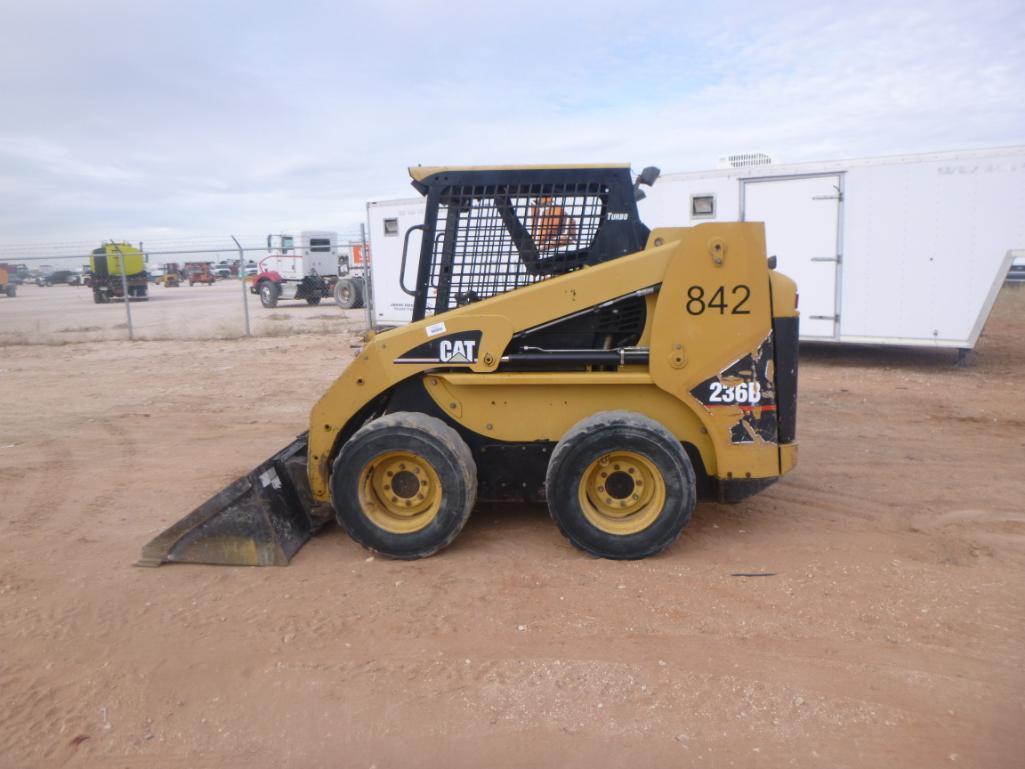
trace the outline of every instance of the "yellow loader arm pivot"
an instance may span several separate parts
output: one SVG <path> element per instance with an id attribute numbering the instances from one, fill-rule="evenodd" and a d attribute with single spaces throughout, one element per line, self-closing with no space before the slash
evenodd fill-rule
<path id="1" fill-rule="evenodd" d="M 545 501 L 564 535 L 588 553 L 611 558 L 640 558 L 660 551 L 678 537 L 700 496 L 731 502 L 757 492 L 796 464 L 797 317 L 795 284 L 770 266 L 765 254 L 763 226 L 756 223 L 715 223 L 650 231 L 638 220 L 634 182 L 627 166 L 413 169 L 414 186 L 428 198 L 415 287 L 413 323 L 374 335 L 313 408 L 305 436 L 147 545 L 144 562 L 185 561 L 246 564 L 285 563 L 313 530 L 333 517 L 360 544 L 396 558 L 417 558 L 437 552 L 459 534 L 477 499 Z M 658 170 L 647 168 L 642 180 L 651 184 Z"/>

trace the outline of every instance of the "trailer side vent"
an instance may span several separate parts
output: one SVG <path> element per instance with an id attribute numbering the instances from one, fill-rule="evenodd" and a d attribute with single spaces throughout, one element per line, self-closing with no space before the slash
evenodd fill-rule
<path id="1" fill-rule="evenodd" d="M 744 153 L 732 154 L 720 157 L 718 164 L 718 168 L 722 169 L 729 168 L 739 168 L 772 164 L 778 161 L 769 155 L 764 153 L 756 152 L 754 153 Z"/>
<path id="2" fill-rule="evenodd" d="M 389 236 L 398 236 L 398 218 L 388 218 L 383 220 L 384 235 Z"/>

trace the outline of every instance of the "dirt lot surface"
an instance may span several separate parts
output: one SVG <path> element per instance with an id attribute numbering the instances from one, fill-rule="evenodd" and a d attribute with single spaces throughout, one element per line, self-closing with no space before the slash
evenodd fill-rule
<path id="1" fill-rule="evenodd" d="M 1004 291 L 969 369 L 954 368 L 951 353 L 820 348 L 803 350 L 799 422 L 801 461 L 793 475 L 739 506 L 701 504 L 684 536 L 662 556 L 625 564 L 587 558 L 563 540 L 541 506 L 481 506 L 454 545 L 435 558 L 409 563 L 373 558 L 334 528 L 308 543 L 288 568 L 132 567 L 143 542 L 302 431 L 308 408 L 350 358 L 352 317 L 335 333 L 225 341 L 122 342 L 0 347 L 0 383 L 5 403 L 0 446 L 0 767 L 681 767 L 1021 767 L 1025 753 L 1025 291 Z M 62 289 L 28 289 L 1 309 L 0 329 L 8 333 L 15 301 L 28 318 Z M 60 326 L 117 324 L 119 306 L 89 307 L 105 320 L 59 320 Z M 302 308 L 304 314 L 339 313 L 334 307 Z M 774 577 L 733 577 L 733 572 L 773 572 Z"/>

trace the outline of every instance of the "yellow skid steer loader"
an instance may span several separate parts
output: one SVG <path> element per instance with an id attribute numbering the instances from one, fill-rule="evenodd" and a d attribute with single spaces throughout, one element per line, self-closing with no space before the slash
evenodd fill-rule
<path id="1" fill-rule="evenodd" d="M 284 566 L 317 528 L 334 518 L 358 543 L 388 556 L 407 559 L 429 556 L 449 544 L 464 526 L 477 499 L 545 501 L 561 532 L 578 548 L 601 557 L 631 559 L 656 554 L 679 537 L 699 497 L 735 502 L 766 487 L 795 466 L 798 332 L 797 287 L 766 258 L 763 224 L 716 223 L 650 230 L 638 219 L 637 201 L 659 173 L 651 167 L 632 180 L 629 166 L 412 168 L 413 186 L 426 197 L 425 221 L 406 232 L 400 275 L 406 276 L 406 253 L 414 236 L 421 242 L 414 286 L 401 286 L 413 299 L 413 323 L 368 336 L 355 358 L 311 410 L 308 432 L 144 546 L 142 563 L 186 562 Z"/>

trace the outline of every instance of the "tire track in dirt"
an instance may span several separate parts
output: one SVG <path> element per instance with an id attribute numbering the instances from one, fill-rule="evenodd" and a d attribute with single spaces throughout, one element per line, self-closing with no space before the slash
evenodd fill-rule
<path id="1" fill-rule="evenodd" d="M 9 524 L 13 532 L 19 536 L 31 535 L 46 527 L 54 517 L 53 513 L 63 506 L 69 496 L 71 484 L 67 482 L 74 469 L 73 455 L 62 440 L 45 440 L 34 449 L 41 458 L 35 462 L 26 463 L 21 470 L 21 480 L 29 483 L 26 500 L 10 519 Z"/>

